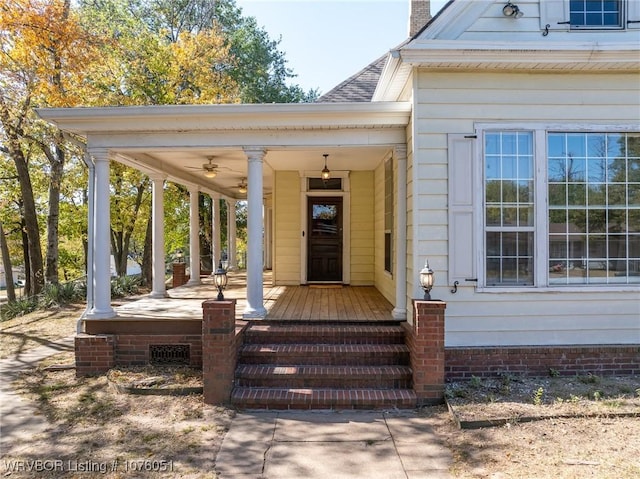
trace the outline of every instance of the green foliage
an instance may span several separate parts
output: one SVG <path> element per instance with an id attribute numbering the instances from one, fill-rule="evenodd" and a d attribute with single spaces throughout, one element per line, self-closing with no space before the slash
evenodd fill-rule
<path id="1" fill-rule="evenodd" d="M 10 302 L 0 305 L 0 320 L 5 321 L 20 316 L 33 312 L 38 308 L 38 302 L 36 297 L 25 297 L 14 302 Z"/>
<path id="2" fill-rule="evenodd" d="M 478 388 L 482 386 L 482 380 L 481 378 L 474 375 L 473 375 L 470 381 L 470 386 L 474 388 Z"/>
<path id="3" fill-rule="evenodd" d="M 590 373 L 582 376 L 578 376 L 578 380 L 583 383 L 586 384 L 596 384 L 600 382 L 600 378 L 597 376 Z"/>
<path id="4" fill-rule="evenodd" d="M 544 393 L 544 389 L 543 387 L 539 387 L 535 392 L 533 395 L 533 404 L 537 406 L 538 406 L 542 405 L 543 401 Z"/>
<path id="5" fill-rule="evenodd" d="M 85 299 L 86 285 L 82 282 L 71 282 L 56 284 L 47 284 L 38 298 L 38 305 L 40 309 L 45 309 L 51 307 L 82 301 Z"/>
<path id="6" fill-rule="evenodd" d="M 0 308 L 1 317 L 2 321 L 10 319 L 30 313 L 37 310 L 42 310 L 67 304 L 84 301 L 86 297 L 86 282 L 82 281 L 69 281 L 71 282 L 56 284 L 46 284 L 40 294 L 36 296 L 20 298 L 16 301 L 3 304 Z"/>
<path id="7" fill-rule="evenodd" d="M 119 277 L 112 279 L 111 284 L 111 297 L 115 298 L 119 298 L 137 294 L 139 291 L 141 283 L 141 277 L 137 275 L 133 275 L 131 276 L 127 276 Z"/>

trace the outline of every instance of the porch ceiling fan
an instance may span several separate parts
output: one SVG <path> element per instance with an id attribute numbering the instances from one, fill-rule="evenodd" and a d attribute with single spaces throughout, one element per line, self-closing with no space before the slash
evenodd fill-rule
<path id="1" fill-rule="evenodd" d="M 199 167 L 186 166 L 186 168 L 202 171 L 205 177 L 210 178 L 215 178 L 218 173 L 219 165 L 213 163 L 214 156 L 210 156 L 206 158 L 208 159 L 208 163 L 203 164 Z"/>

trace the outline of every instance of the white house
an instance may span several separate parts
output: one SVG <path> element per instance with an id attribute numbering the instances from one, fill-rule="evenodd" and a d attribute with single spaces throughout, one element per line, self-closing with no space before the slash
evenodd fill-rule
<path id="1" fill-rule="evenodd" d="M 108 213 L 108 161 L 120 161 L 148 173 L 154 181 L 154 211 L 162 218 L 162 184 L 166 179 L 187 185 L 194 196 L 198 191 L 233 201 L 245 197 L 236 186 L 248 179 L 248 318 L 264 317 L 262 290 L 263 266 L 271 267 L 275 285 L 296 285 L 321 282 L 374 286 L 393 306 L 394 317 L 412 322 L 411 299 L 423 297 L 417 277 L 427 259 L 436 276 L 432 296 L 447 302 L 446 345 L 451 351 L 493 348 L 539 347 L 542 355 L 553 349 L 558 356 L 575 347 L 626 348 L 637 371 L 640 340 L 640 1 L 498 0 L 458 0 L 449 2 L 433 19 L 423 16 L 429 2 L 412 1 L 414 31 L 409 39 L 311 104 L 212 105 L 38 110 L 41 117 L 86 138 L 95 187 L 95 233 L 93 253 L 96 279 L 91 317 L 108 319 L 114 315 L 105 285 L 109 276 Z M 154 268 L 160 279 L 164 269 L 162 241 L 155 241 Z M 209 161 L 220 167 L 213 180 L 195 169 Z M 154 240 L 163 238 L 162 222 L 156 222 Z M 326 165 L 332 180 L 323 183 L 319 174 Z M 157 280 L 153 293 L 162 296 L 164 284 Z M 197 251 L 198 243 L 192 238 L 191 251 Z"/>

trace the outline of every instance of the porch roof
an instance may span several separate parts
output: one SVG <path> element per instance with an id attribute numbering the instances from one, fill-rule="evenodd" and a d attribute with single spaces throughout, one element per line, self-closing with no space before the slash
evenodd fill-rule
<path id="1" fill-rule="evenodd" d="M 412 106 L 407 102 L 375 102 L 368 103 L 231 104 L 77 108 L 48 108 L 36 110 L 39 116 L 66 131 L 86 139 L 89 148 L 108 149 L 114 159 L 148 174 L 159 174 L 171 181 L 196 186 L 202 191 L 217 193 L 229 198 L 243 199 L 236 186 L 247 176 L 246 149 L 262 149 L 266 151 L 264 174 L 264 194 L 270 194 L 272 173 L 276 170 L 321 171 L 323 164 L 323 154 L 328 154 L 331 171 L 371 170 L 384 159 L 394 145 L 404 144 Z M 202 166 L 210 160 L 220 168 L 215 178 L 204 178 Z"/>

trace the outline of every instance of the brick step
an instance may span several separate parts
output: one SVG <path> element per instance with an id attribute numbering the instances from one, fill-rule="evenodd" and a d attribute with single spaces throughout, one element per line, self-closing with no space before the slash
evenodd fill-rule
<path id="1" fill-rule="evenodd" d="M 326 388 L 362 388 L 383 389 L 392 388 L 407 389 L 412 387 L 412 372 L 409 366 L 342 366 L 310 365 L 302 366 L 254 365 L 243 364 L 238 367 L 235 374 L 237 386 L 247 387 Z"/>
<path id="2" fill-rule="evenodd" d="M 405 331 L 397 322 L 389 323 L 364 324 L 344 323 L 328 323 L 290 322 L 282 323 L 271 322 L 267 323 L 252 323 L 245 332 L 245 342 L 250 343 L 271 344 L 275 343 L 288 344 L 314 343 L 319 344 L 329 344 L 333 343 L 346 344 L 404 344 Z"/>
<path id="3" fill-rule="evenodd" d="M 372 409 L 393 408 L 406 409 L 415 408 L 417 402 L 415 392 L 410 389 L 346 389 L 324 388 L 306 388 L 302 389 L 288 388 L 255 388 L 235 387 L 232 392 L 231 401 L 234 406 L 245 409 Z"/>
<path id="4" fill-rule="evenodd" d="M 244 344 L 239 351 L 238 364 L 264 364 L 288 366 L 293 365 L 320 365 L 353 366 L 409 365 L 409 351 L 405 344 Z"/>

